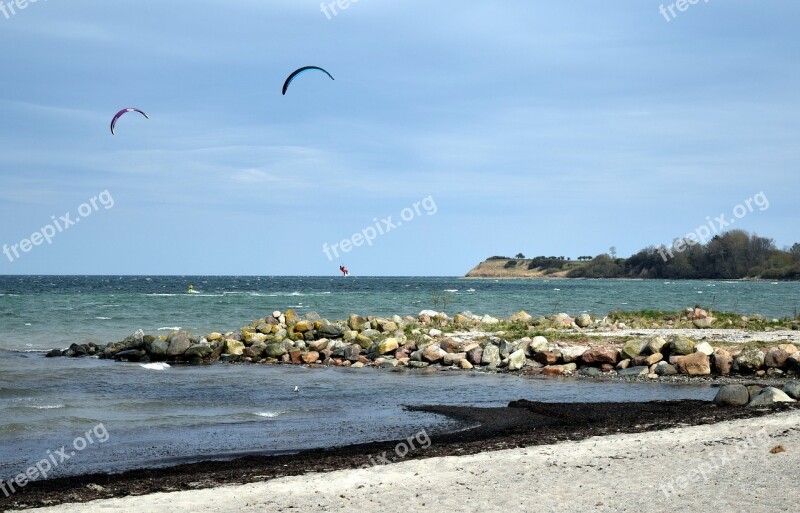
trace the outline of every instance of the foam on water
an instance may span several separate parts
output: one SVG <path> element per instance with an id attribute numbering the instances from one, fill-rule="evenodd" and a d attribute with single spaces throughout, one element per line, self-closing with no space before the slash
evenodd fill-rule
<path id="1" fill-rule="evenodd" d="M 165 370 L 171 368 L 170 364 L 163 362 L 158 362 L 154 363 L 140 364 L 143 369 L 152 370 Z"/>

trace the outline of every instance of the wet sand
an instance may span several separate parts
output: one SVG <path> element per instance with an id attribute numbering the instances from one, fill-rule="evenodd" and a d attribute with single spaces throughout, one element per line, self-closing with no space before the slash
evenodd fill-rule
<path id="1" fill-rule="evenodd" d="M 444 414 L 472 427 L 463 431 L 429 438 L 429 446 L 425 447 L 418 433 L 414 449 L 401 458 L 396 456 L 396 450 L 401 441 L 384 442 L 317 450 L 282 456 L 252 456 L 229 461 L 212 461 L 158 469 L 137 470 L 115 475 L 89 475 L 32 483 L 10 498 L 0 497 L 0 508 L 18 509 L 158 493 L 191 490 L 187 495 L 171 495 L 169 511 L 185 511 L 177 507 L 185 503 L 188 511 L 199 511 L 196 499 L 216 497 L 216 491 L 203 492 L 199 489 L 251 483 L 255 486 L 283 486 L 288 476 L 297 476 L 298 491 L 313 494 L 314 486 L 299 484 L 325 478 L 325 474 L 311 476 L 303 475 L 369 467 L 369 473 L 407 465 L 431 466 L 432 458 L 473 455 L 485 452 L 540 446 L 590 439 L 587 443 L 596 444 L 603 440 L 593 437 L 631 433 L 639 433 L 755 417 L 763 417 L 750 423 L 755 427 L 773 410 L 756 410 L 744 408 L 722 409 L 705 402 L 689 401 L 639 403 L 546 403 L 515 401 L 505 408 L 473 408 L 438 406 L 415 408 L 423 411 Z M 164 509 L 148 502 L 164 495 L 105 502 L 102 511 L 151 511 Z M 231 509 L 203 509 L 207 511 L 250 511 L 234 501 L 220 504 Z M 49 511 L 97 511 L 87 506 L 68 507 L 60 506 Z M 792 411 L 796 422 L 800 409 L 786 405 L 780 409 Z M 411 480 L 413 473 L 397 482 L 407 486 Z M 496 456 L 477 456 L 479 461 L 495 460 Z M 401 462 L 390 465 L 380 465 L 387 460 Z M 661 438 L 662 431 L 647 436 Z M 677 455 L 683 451 L 679 445 L 675 449 Z M 286 499 L 291 500 L 293 495 L 287 492 Z M 364 470 L 351 471 L 363 475 Z"/>

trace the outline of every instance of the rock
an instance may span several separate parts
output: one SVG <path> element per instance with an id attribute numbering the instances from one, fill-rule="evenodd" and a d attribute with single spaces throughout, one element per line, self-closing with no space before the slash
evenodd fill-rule
<path id="1" fill-rule="evenodd" d="M 747 406 L 750 407 L 754 407 L 771 406 L 780 403 L 795 403 L 796 401 L 779 389 L 772 387 L 768 387 L 763 390 L 754 398 L 750 402 Z"/>
<path id="2" fill-rule="evenodd" d="M 750 399 L 748 389 L 743 385 L 739 384 L 723 385 L 719 390 L 713 401 L 717 406 L 742 406 L 747 405 Z"/>
<path id="3" fill-rule="evenodd" d="M 581 328 L 585 328 L 591 325 L 592 321 L 591 316 L 585 313 L 584 314 L 580 314 L 575 320 L 575 324 L 579 327 Z"/>
<path id="4" fill-rule="evenodd" d="M 697 352 L 690 355 L 684 356 L 679 359 L 677 363 L 677 368 L 680 373 L 689 375 L 690 376 L 703 376 L 711 374 L 711 370 L 709 357 L 705 354 L 700 352 Z"/>
<path id="5" fill-rule="evenodd" d="M 384 321 L 378 323 L 378 329 L 383 333 L 391 333 L 397 330 L 398 328 L 397 324 L 392 321 Z"/>
<path id="6" fill-rule="evenodd" d="M 293 328 L 295 333 L 304 333 L 310 331 L 312 328 L 312 323 L 306 320 L 303 320 L 296 323 Z"/>
<path id="7" fill-rule="evenodd" d="M 351 314 L 348 319 L 348 325 L 351 330 L 360 331 L 364 330 L 367 320 L 363 317 L 355 314 Z"/>
<path id="8" fill-rule="evenodd" d="M 587 367 L 580 370 L 579 374 L 583 376 L 590 377 L 597 377 L 603 374 L 602 373 L 599 369 L 598 369 L 594 367 Z"/>
<path id="9" fill-rule="evenodd" d="M 648 349 L 651 354 L 660 353 L 664 354 L 662 350 L 666 344 L 667 346 L 667 341 L 662 337 L 656 336 L 649 339 L 648 344 Z"/>
<path id="10" fill-rule="evenodd" d="M 702 353 L 708 356 L 710 356 L 714 354 L 714 350 L 712 346 L 707 342 L 701 342 L 695 346 L 695 351 L 698 352 Z"/>
<path id="11" fill-rule="evenodd" d="M 590 365 L 595 364 L 608 364 L 613 365 L 617 363 L 619 359 L 619 352 L 616 348 L 609 346 L 602 346 L 588 349 L 581 357 L 581 360 L 585 363 Z"/>
<path id="12" fill-rule="evenodd" d="M 433 318 L 439 315 L 439 312 L 438 312 L 431 310 L 423 310 L 418 314 L 418 318 L 421 317 L 426 316 L 430 318 Z"/>
<path id="13" fill-rule="evenodd" d="M 182 331 L 171 335 L 168 338 L 169 345 L 167 351 L 167 356 L 179 356 L 184 354 L 192 344 L 188 332 Z"/>
<path id="14" fill-rule="evenodd" d="M 787 351 L 782 349 L 774 348 L 766 352 L 764 361 L 764 365 L 769 368 L 775 368 L 779 369 L 784 367 L 786 365 L 790 355 Z"/>
<path id="15" fill-rule="evenodd" d="M 715 370 L 718 374 L 727 375 L 731 372 L 733 365 L 733 359 L 727 351 L 722 350 L 718 350 L 714 355 L 714 364 Z"/>
<path id="16" fill-rule="evenodd" d="M 467 317 L 464 315 L 460 313 L 459 313 L 454 316 L 454 323 L 463 325 L 464 324 L 472 324 L 472 319 Z"/>
<path id="17" fill-rule="evenodd" d="M 324 319 L 323 320 L 315 322 L 316 332 L 317 338 L 339 339 L 343 337 L 344 333 L 343 329 L 335 325 Z"/>
<path id="18" fill-rule="evenodd" d="M 508 369 L 512 371 L 520 370 L 525 364 L 527 360 L 525 352 L 521 350 L 517 350 L 509 355 L 508 360 Z"/>
<path id="19" fill-rule="evenodd" d="M 319 352 L 327 348 L 329 344 L 329 339 L 318 339 L 320 340 L 310 341 L 307 348 L 311 351 Z"/>
<path id="20" fill-rule="evenodd" d="M 368 350 L 374 345 L 373 341 L 370 337 L 366 336 L 362 333 L 357 336 L 355 342 L 363 348 L 363 349 Z"/>
<path id="21" fill-rule="evenodd" d="M 461 369 L 467 370 L 472 369 L 474 368 L 472 363 L 466 359 L 459 361 L 459 365 Z"/>
<path id="22" fill-rule="evenodd" d="M 533 319 L 533 317 L 524 311 L 520 311 L 509 318 L 510 323 L 511 322 L 524 322 L 526 323 Z"/>
<path id="23" fill-rule="evenodd" d="M 445 353 L 445 354 L 442 360 L 442 364 L 446 366 L 450 366 L 459 365 L 462 360 L 466 360 L 466 353 Z"/>
<path id="24" fill-rule="evenodd" d="M 483 349 L 479 346 L 467 351 L 467 358 L 470 363 L 474 365 L 479 365 L 482 363 Z"/>
<path id="25" fill-rule="evenodd" d="M 290 360 L 293 365 L 299 365 L 303 363 L 302 357 L 303 351 L 299 349 L 293 349 L 289 351 L 289 354 Z"/>
<path id="26" fill-rule="evenodd" d="M 790 355 L 791 355 L 798 352 L 798 348 L 793 344 L 781 344 L 776 347 L 785 351 Z"/>
<path id="27" fill-rule="evenodd" d="M 751 400 L 753 399 L 760 394 L 763 389 L 761 386 L 757 385 L 750 385 L 745 387 L 749 390 L 748 391 L 750 399 Z"/>
<path id="28" fill-rule="evenodd" d="M 319 360 L 319 353 L 315 351 L 309 351 L 301 354 L 301 358 L 303 362 L 310 365 L 314 363 Z"/>
<path id="29" fill-rule="evenodd" d="M 481 362 L 481 364 L 495 367 L 500 365 L 501 361 L 499 349 L 498 347 L 492 344 L 487 344 L 483 351 Z"/>
<path id="30" fill-rule="evenodd" d="M 711 328 L 716 318 L 710 317 L 705 317 L 703 318 L 696 318 L 692 320 L 692 324 L 699 329 L 706 329 Z"/>
<path id="31" fill-rule="evenodd" d="M 440 347 L 444 350 L 449 353 L 457 353 L 461 352 L 460 350 L 462 343 L 460 340 L 453 338 L 447 338 L 440 342 Z"/>
<path id="32" fill-rule="evenodd" d="M 358 369 L 356 368 L 361 368 L 365 367 L 365 364 L 361 362 L 356 362 L 351 365 L 351 368 Z"/>
<path id="33" fill-rule="evenodd" d="M 399 348 L 399 344 L 395 338 L 388 338 L 378 344 L 376 351 L 378 355 L 382 355 L 390 353 L 395 351 Z"/>
<path id="34" fill-rule="evenodd" d="M 408 365 L 411 368 L 425 368 L 429 366 L 430 364 L 426 362 L 416 361 L 410 361 Z"/>
<path id="35" fill-rule="evenodd" d="M 677 369 L 672 365 L 665 361 L 662 361 L 656 364 L 655 373 L 659 376 L 670 376 L 678 374 Z"/>
<path id="36" fill-rule="evenodd" d="M 145 356 L 145 352 L 143 350 L 135 349 L 129 349 L 116 353 L 115 358 L 121 361 L 138 362 Z"/>
<path id="37" fill-rule="evenodd" d="M 670 355 L 676 355 L 683 356 L 692 354 L 694 351 L 694 342 L 684 337 L 677 336 L 671 338 L 670 345 Z"/>
<path id="38" fill-rule="evenodd" d="M 528 354 L 532 355 L 539 351 L 545 351 L 549 349 L 549 342 L 545 337 L 541 336 L 536 336 L 528 345 Z"/>
<path id="39" fill-rule="evenodd" d="M 632 360 L 628 359 L 624 359 L 617 363 L 615 367 L 618 370 L 622 370 L 627 369 L 630 365 Z"/>
<path id="40" fill-rule="evenodd" d="M 441 361 L 448 353 L 441 349 L 441 347 L 436 344 L 432 344 L 424 348 L 422 354 L 423 358 L 427 361 L 431 363 L 436 363 Z"/>
<path id="41" fill-rule="evenodd" d="M 243 353 L 245 347 L 242 342 L 231 339 L 226 339 L 223 352 L 227 354 L 240 356 L 244 354 Z"/>
<path id="42" fill-rule="evenodd" d="M 569 346 L 560 350 L 561 358 L 564 363 L 570 363 L 577 362 L 582 356 L 586 352 L 587 348 L 583 346 Z"/>
<path id="43" fill-rule="evenodd" d="M 266 357 L 275 358 L 279 358 L 288 353 L 284 343 L 277 342 L 266 345 L 262 354 Z"/>
<path id="44" fill-rule="evenodd" d="M 735 357 L 734 361 L 735 365 L 739 372 L 748 373 L 753 373 L 758 371 L 764 365 L 765 355 L 762 351 L 756 348 L 745 348 Z"/>
<path id="45" fill-rule="evenodd" d="M 784 384 L 783 389 L 784 393 L 785 393 L 792 398 L 796 400 L 800 400 L 800 381 L 794 380 L 788 382 Z"/>
<path id="46" fill-rule="evenodd" d="M 533 356 L 533 360 L 544 365 L 554 365 L 558 363 L 561 357 L 561 353 L 558 351 L 537 351 Z"/>
<path id="47" fill-rule="evenodd" d="M 397 360 L 389 359 L 387 359 L 383 361 L 379 364 L 380 369 L 381 368 L 393 368 L 398 366 L 398 364 Z"/>
<path id="48" fill-rule="evenodd" d="M 643 366 L 639 366 L 637 367 L 631 367 L 624 369 L 618 371 L 618 376 L 623 377 L 632 377 L 645 376 L 649 374 L 649 367 Z"/>
<path id="49" fill-rule="evenodd" d="M 649 355 L 646 360 L 646 362 L 648 366 L 656 364 L 661 361 L 663 360 L 663 355 L 660 353 L 656 353 Z"/>
<path id="50" fill-rule="evenodd" d="M 647 347 L 648 343 L 642 340 L 631 340 L 626 343 L 623 347 L 622 352 L 623 357 L 634 358 L 640 355 L 644 352 Z"/>
<path id="51" fill-rule="evenodd" d="M 361 354 L 362 348 L 357 344 L 349 344 L 345 349 L 343 354 L 344 358 L 352 362 L 358 361 Z M 380 354 L 385 354 L 384 352 Z"/>
<path id="52" fill-rule="evenodd" d="M 62 350 L 58 349 L 54 349 L 50 351 L 49 351 L 45 356 L 49 358 L 55 357 L 59 357 L 63 356 L 63 354 Z"/>

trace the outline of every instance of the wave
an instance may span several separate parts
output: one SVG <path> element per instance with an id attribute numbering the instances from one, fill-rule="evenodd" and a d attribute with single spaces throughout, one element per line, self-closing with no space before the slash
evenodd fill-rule
<path id="1" fill-rule="evenodd" d="M 444 292 L 448 292 L 453 293 L 459 292 L 459 289 L 444 289 Z"/>
<path id="2" fill-rule="evenodd" d="M 30 408 L 40 410 L 61 409 L 67 407 L 63 404 L 57 404 L 55 405 L 35 405 L 25 406 L 23 407 Z"/>
<path id="3" fill-rule="evenodd" d="M 177 296 L 180 294 L 170 293 L 149 293 L 144 295 L 147 295 L 145 296 L 158 297 L 172 297 Z"/>
<path id="4" fill-rule="evenodd" d="M 181 330 L 181 327 L 162 327 L 158 328 L 158 331 L 177 331 Z"/>
<path id="5" fill-rule="evenodd" d="M 150 370 L 165 370 L 172 367 L 170 365 L 164 362 L 157 362 L 159 363 L 154 363 L 140 364 L 140 367 Z"/>
<path id="6" fill-rule="evenodd" d="M 107 317 L 98 316 L 94 318 L 97 320 L 112 320 L 112 318 L 108 317 Z"/>

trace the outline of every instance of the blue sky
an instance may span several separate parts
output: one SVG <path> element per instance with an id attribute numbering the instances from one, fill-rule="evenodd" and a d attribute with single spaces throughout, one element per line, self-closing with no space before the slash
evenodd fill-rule
<path id="1" fill-rule="evenodd" d="M 799 241 L 800 143 L 800 3 L 703 0 L 667 23 L 656 1 L 486 2 L 361 0 L 327 19 L 318 0 L 252 0 L 143 2 L 139 0 L 41 0 L 7 18 L 0 14 L 0 74 L 0 245 L 17 243 L 107 189 L 114 199 L 114 208 L 104 208 L 11 262 L 0 253 L 0 274 L 207 274 L 334 275 L 342 262 L 356 275 L 461 275 L 482 259 L 495 254 L 597 255 L 614 245 L 624 257 L 645 246 L 670 242 L 763 191 L 770 208 L 750 213 L 735 226 L 775 239 L 779 247 Z M 420 216 L 331 262 L 321 250 L 370 226 L 431 195 L 437 214 Z M 335 82 L 313 72 L 296 79 L 286 97 L 279 94 L 284 79 L 293 69 L 316 64 L 332 72 Z M 122 107 L 141 107 L 152 119 L 125 116 L 113 137 L 107 128 L 112 115 Z"/>

